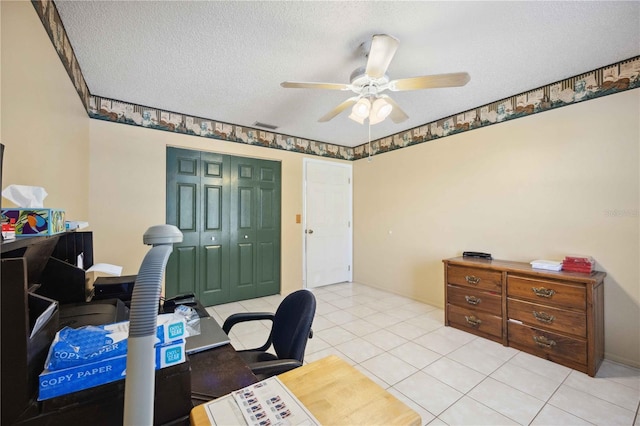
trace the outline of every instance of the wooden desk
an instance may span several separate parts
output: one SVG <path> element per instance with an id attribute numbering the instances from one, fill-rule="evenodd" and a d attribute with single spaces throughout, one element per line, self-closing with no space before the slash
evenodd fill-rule
<path id="1" fill-rule="evenodd" d="M 356 369 L 336 356 L 332 355 L 277 376 L 318 420 L 323 425 L 367 425 L 372 424 L 397 425 L 421 425 L 421 417 L 414 411 Z M 191 426 L 201 426 L 210 425 L 204 406 L 199 404 L 190 412 Z"/>
<path id="2" fill-rule="evenodd" d="M 237 353 L 231 344 L 228 344 L 197 353 L 188 355 L 191 369 L 191 394 L 192 404 L 195 406 L 223 396 L 237 390 L 258 382 L 257 378 L 245 362 Z M 196 301 L 194 308 L 201 318 L 210 316 L 200 301 Z M 174 306 L 163 310 L 164 314 L 174 312 Z"/>
<path id="3" fill-rule="evenodd" d="M 191 371 L 191 395 L 193 404 L 197 405 L 218 398 L 236 390 L 243 388 L 259 381 L 249 367 L 239 356 L 230 343 L 216 348 L 190 355 L 189 356 Z"/>

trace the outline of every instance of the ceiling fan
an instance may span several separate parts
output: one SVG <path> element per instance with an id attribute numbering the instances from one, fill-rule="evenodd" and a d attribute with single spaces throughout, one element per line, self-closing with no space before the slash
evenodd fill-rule
<path id="1" fill-rule="evenodd" d="M 424 76 L 402 79 L 390 80 L 386 72 L 389 65 L 399 45 L 399 41 L 390 35 L 382 34 L 373 35 L 366 66 L 356 69 L 351 75 L 349 84 L 287 81 L 280 83 L 283 88 L 302 88 L 352 91 L 357 95 L 348 99 L 320 118 L 318 122 L 326 122 L 332 119 L 346 109 L 352 106 L 352 111 L 348 118 L 363 124 L 365 119 L 369 118 L 369 124 L 377 124 L 389 116 L 395 124 L 408 120 L 408 116 L 389 96 L 380 93 L 386 90 L 395 91 L 403 91 L 432 88 L 464 86 L 470 79 L 469 73 L 464 72 Z"/>

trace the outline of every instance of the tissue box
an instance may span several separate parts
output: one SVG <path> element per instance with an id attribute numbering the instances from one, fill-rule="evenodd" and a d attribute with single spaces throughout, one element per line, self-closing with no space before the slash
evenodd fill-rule
<path id="1" fill-rule="evenodd" d="M 59 209 L 37 208 L 11 208 L 2 210 L 2 216 L 10 219 L 15 219 L 15 234 L 17 237 L 28 236 L 48 236 L 64 232 L 66 231 L 65 218 L 65 211 Z"/>
<path id="2" fill-rule="evenodd" d="M 126 374 L 126 354 L 92 363 L 85 364 L 70 368 L 52 371 L 44 370 L 39 376 L 39 390 L 38 401 L 46 400 L 55 397 L 113 382 L 125 378 Z M 156 370 L 185 362 L 185 340 L 179 340 L 165 345 L 159 345 L 155 347 L 155 366 Z"/>

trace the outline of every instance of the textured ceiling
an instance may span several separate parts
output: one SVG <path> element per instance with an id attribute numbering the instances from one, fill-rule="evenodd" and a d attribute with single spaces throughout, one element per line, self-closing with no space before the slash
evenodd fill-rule
<path id="1" fill-rule="evenodd" d="M 401 44 L 387 71 L 391 79 L 433 74 L 467 71 L 472 80 L 464 87 L 388 93 L 411 118 L 399 125 L 387 120 L 371 127 L 371 139 L 377 139 L 640 54 L 640 2 L 441 2 L 359 1 L 350 2 L 308 1 L 55 1 L 56 5 L 92 94 L 253 128 L 256 121 L 276 125 L 278 133 L 347 146 L 356 146 L 368 140 L 368 128 L 347 118 L 347 111 L 325 124 L 316 120 L 353 94 L 349 92 L 282 88 L 279 84 L 284 80 L 347 83 L 353 70 L 367 62 L 359 46 L 377 33 L 387 33 L 399 39 Z"/>

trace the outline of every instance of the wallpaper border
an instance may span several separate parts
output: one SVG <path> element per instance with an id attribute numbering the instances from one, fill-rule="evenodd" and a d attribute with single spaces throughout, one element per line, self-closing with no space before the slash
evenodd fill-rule
<path id="1" fill-rule="evenodd" d="M 562 80 L 505 98 L 388 136 L 370 142 L 372 156 L 457 134 L 524 117 L 581 102 L 633 89 L 640 88 L 640 55 Z M 369 142 L 354 147 L 353 160 L 369 157 Z"/>
<path id="2" fill-rule="evenodd" d="M 53 0 L 30 0 L 38 15 L 90 118 L 189 135 L 283 150 L 311 155 L 352 161 L 423 143 L 566 106 L 640 87 L 640 55 L 584 73 L 499 100 L 431 122 L 353 147 L 347 147 L 214 120 L 131 103 L 91 94 L 85 80 Z"/>

